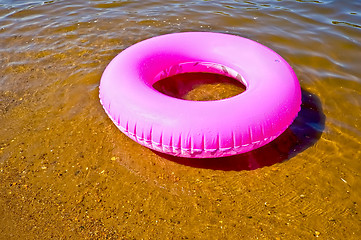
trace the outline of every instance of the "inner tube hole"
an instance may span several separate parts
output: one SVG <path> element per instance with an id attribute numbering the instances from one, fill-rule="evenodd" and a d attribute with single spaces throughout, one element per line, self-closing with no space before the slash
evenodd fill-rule
<path id="1" fill-rule="evenodd" d="M 152 86 L 159 92 L 175 98 L 193 101 L 212 101 L 226 99 L 240 94 L 246 90 L 245 81 L 237 72 L 227 67 L 213 63 L 205 63 L 194 62 L 190 63 L 185 63 L 176 65 L 164 70 L 157 75 Z"/>

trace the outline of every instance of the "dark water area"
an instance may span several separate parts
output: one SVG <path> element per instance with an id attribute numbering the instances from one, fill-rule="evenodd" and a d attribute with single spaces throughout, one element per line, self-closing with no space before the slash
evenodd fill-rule
<path id="1" fill-rule="evenodd" d="M 5 0 L 0 2 L 0 202 L 0 239 L 300 239 L 358 239 L 361 234 L 361 67 L 361 2 L 336 0 L 260 1 L 139 1 L 75 0 L 31 1 Z M 106 66 L 120 51 L 144 39 L 164 34 L 185 31 L 207 31 L 233 34 L 254 40 L 276 51 L 293 67 L 302 88 L 302 109 L 295 121 L 280 137 L 264 147 L 242 155 L 219 159 L 198 160 L 172 157 L 152 151 L 132 141 L 118 130 L 107 116 L 99 102 L 99 80 Z M 210 97 L 230 97 L 244 90 L 226 85 L 216 90 L 209 86 L 189 92 L 189 100 L 206 100 Z"/>

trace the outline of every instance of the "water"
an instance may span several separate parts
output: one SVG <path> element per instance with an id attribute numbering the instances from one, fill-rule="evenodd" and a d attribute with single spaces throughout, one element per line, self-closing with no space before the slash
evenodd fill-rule
<path id="1" fill-rule="evenodd" d="M 71 238 L 112 239 L 310 239 L 318 237 L 325 239 L 358 239 L 361 233 L 360 205 L 361 201 L 361 118 L 361 73 L 360 66 L 361 32 L 360 1 L 185 1 L 108 1 L 104 0 L 78 1 L 5 1 L 0 2 L 0 183 L 0 217 L 1 239 L 66 239 Z M 249 38 L 272 48 L 288 61 L 298 76 L 303 92 L 303 109 L 295 122 L 280 138 L 266 147 L 248 154 L 225 159 L 221 162 L 213 159 L 207 162 L 167 157 L 144 148 L 121 134 L 104 113 L 98 98 L 98 87 L 101 74 L 111 59 L 125 48 L 150 37 L 181 31 L 207 31 L 229 33 Z"/>

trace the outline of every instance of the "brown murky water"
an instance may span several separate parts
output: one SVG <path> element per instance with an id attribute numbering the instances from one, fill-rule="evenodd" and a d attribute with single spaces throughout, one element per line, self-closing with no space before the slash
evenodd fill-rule
<path id="1" fill-rule="evenodd" d="M 0 200 L 0 239 L 283 239 L 358 239 L 361 234 L 361 58 L 361 1 L 322 0 L 318 1 L 200 1 L 110 1 L 104 0 L 76 1 L 2 0 L 0 4 Z M 104 69 L 113 57 L 127 47 L 146 38 L 180 31 L 208 31 L 229 33 L 253 39 L 275 50 L 286 59 L 295 70 L 303 90 L 303 105 L 299 116 L 287 131 L 271 144 L 247 154 L 221 159 L 197 160 L 173 158 L 151 151 L 130 140 L 114 126 L 101 107 L 98 97 L 99 80 Z M 226 87 L 220 92 L 235 91 Z M 201 96 L 195 94 L 195 100 Z"/>

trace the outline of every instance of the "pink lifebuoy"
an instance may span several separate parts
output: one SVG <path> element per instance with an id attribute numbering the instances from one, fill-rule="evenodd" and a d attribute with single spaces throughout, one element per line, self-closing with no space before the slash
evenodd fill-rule
<path id="1" fill-rule="evenodd" d="M 187 32 L 170 34 L 147 39 L 132 46 L 123 51 L 114 58 L 106 68 L 101 78 L 100 87 L 100 100 L 106 112 L 118 128 L 125 134 L 135 141 L 149 148 L 176 156 L 202 158 L 227 156 L 247 152 L 260 147 L 272 141 L 288 128 L 299 112 L 301 103 L 301 89 L 295 73 L 287 62 L 280 56 L 270 49 L 254 41 L 237 36 L 219 33 L 199 32 Z M 216 73 L 228 76 L 242 82 L 246 88 L 245 92 L 233 97 L 215 101 L 191 101 L 170 97 L 155 90 L 152 86 L 155 82 L 170 76 L 189 72 L 203 72 Z"/>

